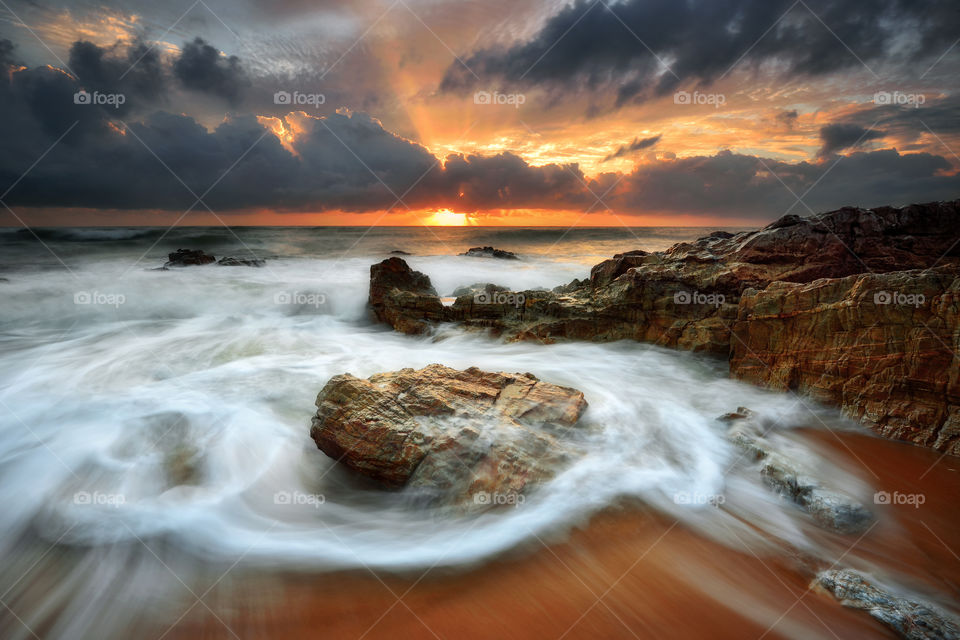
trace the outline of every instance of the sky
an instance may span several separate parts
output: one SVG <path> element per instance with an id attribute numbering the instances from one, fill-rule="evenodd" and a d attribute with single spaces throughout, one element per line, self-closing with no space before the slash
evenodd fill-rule
<path id="1" fill-rule="evenodd" d="M 960 3 L 952 0 L 478 0 L 0 0 L 0 225 L 336 224 L 757 226 L 788 213 L 808 215 L 847 206 L 871 207 L 960 198 Z"/>

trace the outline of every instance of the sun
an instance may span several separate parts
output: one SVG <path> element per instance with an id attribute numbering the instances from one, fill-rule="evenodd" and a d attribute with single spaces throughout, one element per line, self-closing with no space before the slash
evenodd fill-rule
<path id="1" fill-rule="evenodd" d="M 427 220 L 425 224 L 429 226 L 465 226 L 470 224 L 466 214 L 454 212 L 449 209 L 440 209 L 431 215 Z"/>

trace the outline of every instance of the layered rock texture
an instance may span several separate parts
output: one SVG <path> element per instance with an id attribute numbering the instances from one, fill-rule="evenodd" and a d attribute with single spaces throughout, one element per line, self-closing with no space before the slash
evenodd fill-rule
<path id="1" fill-rule="evenodd" d="M 531 374 L 490 373 L 474 368 L 461 371 L 435 364 L 420 370 L 406 369 L 361 379 L 350 375 L 334 376 L 317 396 L 317 409 L 310 435 L 325 454 L 388 488 L 412 487 L 425 496 L 444 502 L 488 504 L 504 503 L 522 494 L 529 484 L 551 477 L 554 469 L 577 452 L 567 438 L 588 405 L 580 391 L 543 382 Z"/>
<path id="2" fill-rule="evenodd" d="M 886 435 L 960 455 L 958 292 L 960 273 L 960 201 L 870 209 L 847 208 L 807 218 L 789 214 L 760 230 L 732 234 L 720 231 L 654 254 L 639 250 L 620 254 L 595 266 L 588 277 L 548 291 L 509 292 L 498 287 L 458 297 L 451 306 L 444 306 L 425 275 L 411 270 L 401 259 L 393 258 L 371 268 L 370 304 L 377 318 L 406 333 L 423 333 L 439 322 L 456 322 L 468 328 L 487 329 L 510 340 L 637 340 L 669 347 L 712 353 L 730 359 L 732 375 L 763 385 L 802 392 L 838 406 Z"/>
<path id="3" fill-rule="evenodd" d="M 877 584 L 863 574 L 849 569 L 832 569 L 819 573 L 814 583 L 827 590 L 845 606 L 867 611 L 871 616 L 894 631 L 900 637 L 909 640 L 960 640 L 960 621 L 938 607 L 922 600 L 897 594 Z"/>
<path id="4" fill-rule="evenodd" d="M 911 441 L 960 456 L 960 299 L 960 271 L 953 265 L 934 269 L 858 275 L 800 284 L 777 282 L 760 291 L 752 291 L 742 296 L 731 349 L 730 370 L 738 377 L 773 388 L 794 390 L 841 407 L 850 415 L 868 423 L 886 437 Z"/>

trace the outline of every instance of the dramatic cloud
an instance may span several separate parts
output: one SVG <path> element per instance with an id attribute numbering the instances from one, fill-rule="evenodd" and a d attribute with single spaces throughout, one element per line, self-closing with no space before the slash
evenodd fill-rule
<path id="1" fill-rule="evenodd" d="M 870 206 L 956 198 L 960 193 L 960 177 L 946 146 L 960 134 L 960 98 L 942 91 L 914 94 L 878 92 L 872 101 L 836 101 L 816 111 L 802 101 L 763 106 L 759 111 L 710 109 L 705 117 L 685 106 L 682 118 L 665 118 L 647 105 L 633 107 L 646 114 L 604 131 L 587 122 L 580 139 L 544 138 L 535 150 L 514 147 L 493 128 L 483 134 L 492 143 L 468 147 L 473 153 L 449 153 L 462 147 L 430 141 L 435 125 L 428 101 L 441 99 L 461 109 L 451 95 L 420 93 L 410 112 L 420 127 L 388 126 L 365 112 L 340 107 L 350 96 L 330 92 L 324 107 L 273 104 L 273 92 L 285 86 L 274 77 L 255 76 L 247 65 L 197 37 L 179 48 L 132 38 L 124 44 L 103 45 L 80 39 L 64 49 L 65 66 L 21 66 L 21 49 L 0 39 L 0 194 L 10 188 L 4 202 L 17 207 L 184 211 L 209 207 L 220 213 L 256 210 L 284 212 L 363 212 L 438 209 L 508 217 L 513 210 L 614 212 L 621 215 L 682 214 L 715 218 L 771 220 L 790 208 L 805 214 L 850 205 Z M 613 15 L 602 6 L 579 4 L 560 10 L 528 44 L 475 54 L 485 67 L 519 83 L 562 86 L 587 79 L 601 96 L 630 95 L 629 81 L 655 79 L 654 94 L 674 82 L 627 32 L 633 48 L 608 49 L 620 36 L 595 37 Z M 774 67 L 815 74 L 847 63 L 811 61 L 784 43 L 813 29 L 805 15 L 790 13 L 746 59 L 748 67 L 770 60 Z M 529 73 L 509 61 L 565 23 L 559 19 L 584 17 L 557 45 L 559 62 L 552 49 Z M 751 14 L 734 23 L 719 18 L 752 3 L 719 0 L 703 7 L 704 13 L 698 21 L 726 28 L 737 41 L 760 20 Z M 688 35 L 700 33 L 685 20 L 689 6 L 650 1 L 665 12 L 652 17 L 637 1 L 609 5 L 623 19 L 680 20 Z M 720 67 L 708 55 L 696 66 L 700 43 L 676 42 L 667 50 L 671 67 L 701 70 L 692 76 L 706 82 Z M 595 173 L 602 162 L 638 155 L 638 163 L 630 173 Z M 735 138 L 736 151 L 712 152 L 751 126 L 777 141 Z M 922 39 L 897 44 L 903 57 L 920 56 L 932 46 Z M 521 111 L 482 105 L 484 116 L 509 122 Z M 912 5 L 883 1 L 882 15 L 909 15 Z M 579 143 L 586 141 L 592 150 L 592 165 L 578 163 Z M 821 2 L 818 6 L 844 25 L 842 7 Z M 124 96 L 122 103 L 84 99 L 82 93 Z M 866 57 L 886 60 L 889 46 L 884 40 Z M 638 128 L 664 132 L 664 136 L 632 137 Z M 582 46 L 582 60 L 567 49 L 569 39 Z M 326 91 L 327 87 L 304 84 L 303 90 Z M 858 44 L 869 44 L 870 37 L 860 34 Z M 223 114 L 228 105 L 239 112 Z"/>
<path id="2" fill-rule="evenodd" d="M 123 94 L 123 103 L 116 106 L 117 114 L 122 115 L 146 103 L 155 104 L 162 98 L 167 87 L 165 72 L 158 53 L 142 42 L 130 47 L 115 46 L 107 49 L 85 41 L 78 41 L 70 48 L 69 69 L 81 82 L 82 87 L 89 92 L 97 92 L 105 94 Z"/>
<path id="3" fill-rule="evenodd" d="M 14 54 L 15 46 L 9 39 L 0 39 L 0 67 L 5 67 L 11 65 L 18 64 Z"/>
<path id="4" fill-rule="evenodd" d="M 859 152 L 841 158 L 832 165 L 802 162 L 795 164 L 724 151 L 712 156 L 697 156 L 642 165 L 622 180 L 614 193 L 604 201 L 616 209 L 635 212 L 672 212 L 699 215 L 715 214 L 745 218 L 772 219 L 789 210 L 805 215 L 846 205 L 866 207 L 956 198 L 960 191 L 960 175 L 947 175 L 951 165 L 944 157 L 928 154 L 900 154 L 893 149 L 871 152 Z M 591 187 L 599 194 L 604 182 L 599 181 Z"/>
<path id="5" fill-rule="evenodd" d="M 186 88 L 213 93 L 233 103 L 238 103 L 242 90 L 250 84 L 237 56 L 226 57 L 199 37 L 184 46 L 180 57 L 174 64 L 173 69 L 176 76 Z"/>
<path id="6" fill-rule="evenodd" d="M 953 0 L 876 0 L 867 11 L 860 5 L 842 0 L 811 0 L 800 4 L 787 0 L 628 0 L 618 3 L 578 0 L 550 18 L 533 38 L 508 48 L 481 49 L 450 65 L 440 87 L 447 91 L 460 91 L 497 77 L 511 86 L 558 86 L 565 90 L 616 95 L 616 104 L 663 95 L 681 86 L 707 85 L 737 68 L 757 70 L 763 64 L 783 75 L 817 76 L 870 64 L 878 66 L 893 62 L 899 64 L 936 58 L 949 48 L 960 31 L 960 15 Z M 903 38 L 903 25 L 910 25 L 911 38 Z"/>
<path id="7" fill-rule="evenodd" d="M 836 123 L 822 127 L 820 131 L 820 138 L 823 143 L 818 155 L 822 157 L 853 147 L 859 147 L 871 140 L 885 138 L 885 132 L 871 129 L 866 129 L 856 124 L 848 123 Z"/>
<path id="8" fill-rule="evenodd" d="M 617 158 L 625 156 L 637 151 L 652 147 L 660 141 L 662 134 L 655 136 L 641 139 L 636 137 L 629 145 L 622 145 L 614 152 L 604 158 L 604 162 Z"/>

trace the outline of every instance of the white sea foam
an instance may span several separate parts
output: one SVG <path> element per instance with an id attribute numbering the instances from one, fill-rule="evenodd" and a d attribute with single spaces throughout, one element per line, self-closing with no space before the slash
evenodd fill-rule
<path id="1" fill-rule="evenodd" d="M 797 511 L 757 485 L 727 473 L 738 458 L 715 417 L 742 404 L 781 419 L 784 426 L 817 423 L 794 398 L 727 379 L 725 362 L 637 343 L 505 344 L 483 335 L 446 329 L 442 339 L 405 337 L 368 322 L 365 305 L 371 257 L 273 259 L 262 269 L 211 267 L 155 272 L 155 256 L 131 269 L 140 252 L 131 249 L 96 260 L 74 259 L 67 270 L 14 273 L 3 286 L 0 398 L 0 502 L 6 506 L 0 538 L 11 541 L 33 525 L 47 540 L 86 545 L 165 536 L 190 553 L 292 566 L 410 568 L 473 563 L 532 540 L 559 532 L 622 499 L 638 499 L 723 540 L 727 528 L 750 536 L 740 517 L 798 545 L 807 545 Z M 543 380 L 582 389 L 590 405 L 584 420 L 599 427 L 580 437 L 584 455 L 519 505 L 472 516 L 415 506 L 403 494 L 370 490 L 316 449 L 308 434 L 315 395 L 331 376 L 345 372 L 360 376 L 437 362 L 457 368 L 533 372 Z M 584 263 L 542 255 L 514 262 L 437 255 L 407 258 L 413 267 L 429 273 L 441 295 L 477 281 L 493 281 L 516 290 L 555 286 L 586 275 Z M 122 295 L 119 305 L 77 301 L 77 292 Z M 722 510 L 705 498 L 729 493 L 737 499 Z M 851 491 L 857 482 L 834 469 Z"/>

